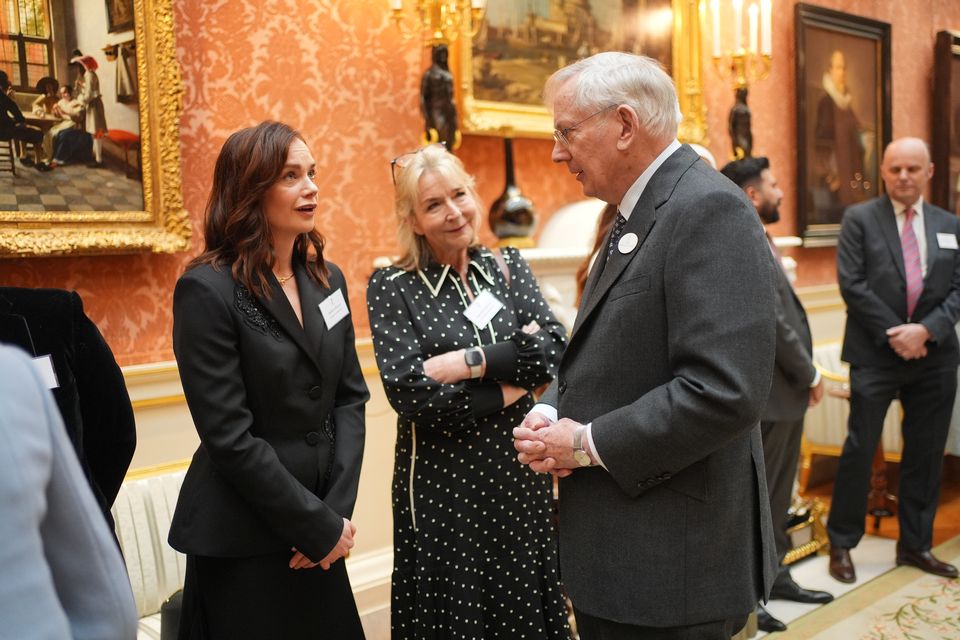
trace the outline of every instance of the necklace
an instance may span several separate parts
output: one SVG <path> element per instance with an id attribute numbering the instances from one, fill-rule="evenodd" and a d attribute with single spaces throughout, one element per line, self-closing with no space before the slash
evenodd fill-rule
<path id="1" fill-rule="evenodd" d="M 287 276 L 281 276 L 274 271 L 274 274 L 282 288 L 285 284 L 285 283 L 294 277 L 294 272 Z"/>

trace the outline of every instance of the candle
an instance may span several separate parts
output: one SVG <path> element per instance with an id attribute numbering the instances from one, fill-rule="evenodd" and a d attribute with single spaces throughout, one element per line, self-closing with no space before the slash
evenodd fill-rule
<path id="1" fill-rule="evenodd" d="M 402 0 L 390 0 L 390 6 L 392 10 L 400 10 L 402 5 Z"/>
<path id="2" fill-rule="evenodd" d="M 742 6 L 743 0 L 732 0 L 734 15 L 734 53 L 735 55 L 739 53 L 742 47 Z"/>
<path id="3" fill-rule="evenodd" d="M 763 55 L 772 56 L 772 34 L 771 23 L 772 17 L 771 4 L 771 0 L 761 0 L 761 52 Z"/>
<path id="4" fill-rule="evenodd" d="M 711 0 L 712 30 L 713 58 L 720 58 L 722 54 L 721 48 L 720 35 L 719 0 Z"/>
<path id="5" fill-rule="evenodd" d="M 755 55 L 758 51 L 758 8 L 755 3 L 751 3 L 748 9 L 749 33 L 749 53 Z"/>
<path id="6" fill-rule="evenodd" d="M 471 0 L 471 5 L 472 9 L 475 9 L 479 10 L 484 8 L 484 0 Z"/>

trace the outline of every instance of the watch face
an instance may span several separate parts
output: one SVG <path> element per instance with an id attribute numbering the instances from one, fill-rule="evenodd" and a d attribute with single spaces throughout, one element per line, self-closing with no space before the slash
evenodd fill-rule
<path id="1" fill-rule="evenodd" d="M 584 466 L 591 466 L 591 461 L 589 455 L 585 451 L 581 450 L 575 450 L 573 454 L 574 458 L 579 465 Z"/>
<path id="2" fill-rule="evenodd" d="M 468 366 L 478 366 L 482 364 L 483 360 L 482 355 L 479 350 L 469 350 L 465 352 L 465 361 Z"/>

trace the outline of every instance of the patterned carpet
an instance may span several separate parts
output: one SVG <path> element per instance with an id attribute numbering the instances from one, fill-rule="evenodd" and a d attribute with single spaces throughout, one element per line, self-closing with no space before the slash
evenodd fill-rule
<path id="1" fill-rule="evenodd" d="M 871 580 L 863 583 L 833 602 L 790 622 L 786 632 L 769 636 L 776 639 L 831 640 L 954 640 L 960 637 L 960 581 L 940 578 L 909 567 L 896 567 Z M 955 564 L 960 564 L 960 535 L 934 549 L 936 557 Z M 853 551 L 853 558 L 859 574 L 861 567 L 857 555 L 858 548 Z M 802 584 L 802 575 L 795 572 L 794 577 Z"/>
<path id="2" fill-rule="evenodd" d="M 17 162 L 17 176 L 6 173 L 0 174 L 0 211 L 143 211 L 142 185 L 139 181 L 126 178 L 122 170 L 105 164 L 103 168 L 88 168 L 84 165 L 65 165 L 48 172 L 40 172 L 31 167 L 24 167 Z"/>

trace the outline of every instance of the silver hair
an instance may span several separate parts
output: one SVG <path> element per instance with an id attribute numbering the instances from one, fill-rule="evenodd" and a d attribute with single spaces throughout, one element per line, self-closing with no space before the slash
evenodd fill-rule
<path id="1" fill-rule="evenodd" d="M 396 169 L 395 200 L 395 210 L 398 221 L 397 237 L 402 255 L 393 263 L 402 269 L 410 271 L 425 268 L 432 257 L 432 252 L 426 239 L 414 231 L 413 224 L 416 217 L 416 208 L 419 197 L 419 180 L 426 173 L 436 173 L 452 181 L 463 185 L 475 201 L 478 213 L 474 221 L 474 234 L 470 247 L 478 244 L 477 228 L 481 219 L 479 199 L 475 189 L 475 180 L 466 170 L 461 160 L 444 149 L 442 145 L 435 144 L 423 148 L 413 153 L 408 163 Z"/>
<path id="2" fill-rule="evenodd" d="M 612 104 L 627 104 L 636 111 L 645 130 L 658 138 L 676 138 L 680 117 L 677 95 L 673 81 L 657 61 L 649 57 L 621 52 L 602 52 L 571 64 L 557 71 L 547 80 L 544 90 L 545 103 L 552 109 L 558 90 L 569 81 L 575 81 L 574 94 L 574 104 L 586 111 L 599 109 Z"/>

